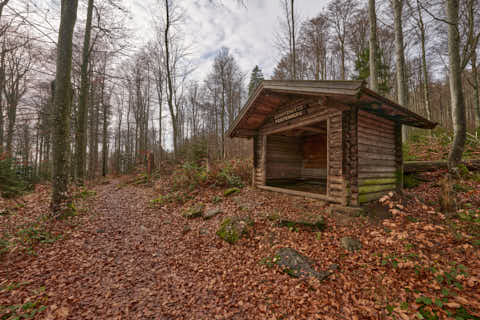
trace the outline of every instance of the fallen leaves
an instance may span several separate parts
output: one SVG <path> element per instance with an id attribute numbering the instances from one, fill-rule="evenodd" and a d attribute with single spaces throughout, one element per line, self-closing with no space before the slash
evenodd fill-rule
<path id="1" fill-rule="evenodd" d="M 223 197 L 223 189 L 200 188 L 182 203 L 173 201 L 154 207 L 150 201 L 168 193 L 168 185 L 160 180 L 153 188 L 127 185 L 120 188 L 118 181 L 95 187 L 96 196 L 89 200 L 88 213 L 55 227 L 66 236 L 61 241 L 38 247 L 35 257 L 17 251 L 0 261 L 0 278 L 8 278 L 8 283 L 29 281 L 29 285 L 8 292 L 0 289 L 0 305 L 12 305 L 34 297 L 49 307 L 37 319 L 126 319 L 145 318 L 228 319 L 292 319 L 337 318 L 360 319 L 385 317 L 387 304 L 395 304 L 392 318 L 411 319 L 415 314 L 412 291 L 431 297 L 439 297 L 446 284 L 436 282 L 436 276 L 448 271 L 452 262 L 465 265 L 471 275 L 451 278 L 465 286 L 463 290 L 450 285 L 449 290 L 457 295 L 444 305 L 453 310 L 463 307 L 472 312 L 480 310 L 475 296 L 479 286 L 479 259 L 466 259 L 466 249 L 475 258 L 475 248 L 468 242 L 458 240 L 440 218 L 435 208 L 414 200 L 402 199 L 392 193 L 381 199 L 392 215 L 380 223 L 371 223 L 368 219 L 358 218 L 345 226 L 328 214 L 324 205 L 316 201 L 246 188 L 240 192 L 241 202 L 234 197 Z M 340 268 L 326 281 L 293 279 L 274 266 L 260 263 L 263 258 L 272 258 L 276 249 L 287 246 L 295 248 L 312 258 L 320 271 L 334 264 Z M 215 234 L 220 223 L 227 217 L 247 214 L 256 222 L 252 233 L 233 246 L 222 241 Z M 328 228 L 319 235 L 313 232 L 278 227 L 274 217 L 302 217 L 305 213 L 323 215 Z M 208 220 L 198 219 L 186 220 L 180 214 L 197 203 L 205 203 L 205 211 L 218 206 L 222 212 Z M 29 209 L 40 214 L 49 191 L 46 187 L 40 195 L 32 196 L 26 201 L 25 218 Z M 340 248 L 339 244 L 342 237 L 356 237 L 362 244 L 362 250 L 351 254 Z M 32 291 L 44 286 L 45 292 L 37 296 Z M 407 301 L 410 309 L 404 310 L 397 306 Z M 188 222 L 189 233 L 181 233 Z M 247 210 L 243 204 L 249 202 Z"/>

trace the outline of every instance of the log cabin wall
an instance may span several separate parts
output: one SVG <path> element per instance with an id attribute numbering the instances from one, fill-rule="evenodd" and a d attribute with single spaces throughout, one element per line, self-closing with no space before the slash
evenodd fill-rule
<path id="1" fill-rule="evenodd" d="M 291 137 L 275 135 L 267 136 L 267 145 L 266 150 L 267 154 L 266 158 L 267 180 L 284 179 L 297 179 L 301 178 L 302 170 L 302 160 L 303 160 L 301 148 L 302 144 L 301 138 L 297 137 Z"/>
<path id="2" fill-rule="evenodd" d="M 327 125 L 328 141 L 327 151 L 328 155 L 328 167 L 327 190 L 327 195 L 330 197 L 335 198 L 337 202 L 345 204 L 346 198 L 345 190 L 346 188 L 343 169 L 343 139 L 344 141 L 342 126 L 343 128 L 342 116 L 342 112 L 337 110 L 329 116 Z"/>
<path id="3" fill-rule="evenodd" d="M 363 203 L 378 199 L 386 193 L 395 190 L 396 186 L 396 176 L 397 166 L 396 161 L 395 143 L 396 131 L 394 122 L 363 111 L 358 111 L 358 203 Z"/>

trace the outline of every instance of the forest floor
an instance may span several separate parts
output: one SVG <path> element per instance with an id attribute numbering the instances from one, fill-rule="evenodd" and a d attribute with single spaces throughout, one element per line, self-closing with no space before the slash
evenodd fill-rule
<path id="1" fill-rule="evenodd" d="M 455 217 L 447 217 L 438 212 L 438 173 L 428 173 L 424 178 L 428 181 L 409 191 L 401 199 L 395 196 L 384 201 L 386 215 L 371 214 L 358 217 L 329 214 L 323 202 L 256 190 L 248 187 L 231 196 L 224 196 L 225 189 L 214 187 L 200 187 L 180 202 L 158 200 L 170 198 L 168 180 L 157 182 L 154 186 L 133 184 L 132 177 L 112 178 L 76 193 L 76 215 L 61 221 L 45 223 L 44 213 L 48 211 L 49 187 L 39 185 L 35 192 L 14 201 L 1 200 L 0 205 L 8 208 L 0 213 L 1 250 L 0 257 L 0 319 L 19 319 L 23 316 L 38 319 L 414 319 L 480 319 L 480 183 L 470 179 L 458 186 L 462 209 Z M 274 263 L 277 250 L 284 247 L 293 248 L 313 260 L 316 270 L 325 270 L 334 264 L 336 270 L 325 280 L 292 277 Z M 249 233 L 232 246 L 215 234 L 223 220 L 234 216 L 248 216 L 253 220 Z M 327 226 L 322 232 L 293 227 L 284 227 L 278 223 L 280 218 L 293 218 L 306 213 L 323 215 Z M 201 218 L 187 219 L 181 215 L 200 201 L 207 209 L 218 208 L 221 213 L 208 220 Z M 342 237 L 354 237 L 362 243 L 361 249 L 353 252 L 345 250 L 340 243 Z"/>

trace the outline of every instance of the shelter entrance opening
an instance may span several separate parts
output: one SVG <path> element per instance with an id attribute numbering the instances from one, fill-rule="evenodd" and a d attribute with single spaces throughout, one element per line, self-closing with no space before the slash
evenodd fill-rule
<path id="1" fill-rule="evenodd" d="M 272 134 L 266 136 L 266 184 L 267 186 L 315 194 L 326 194 L 328 159 L 328 128 L 327 121 L 325 120 L 304 126 L 300 126 Z"/>

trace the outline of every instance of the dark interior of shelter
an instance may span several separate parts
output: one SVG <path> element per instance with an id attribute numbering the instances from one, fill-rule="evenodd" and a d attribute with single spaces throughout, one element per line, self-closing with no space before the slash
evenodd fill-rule
<path id="1" fill-rule="evenodd" d="M 275 187 L 318 194 L 326 194 L 327 166 L 327 121 L 321 121 L 310 125 L 299 127 L 267 136 L 266 156 L 267 156 L 266 166 L 267 172 L 267 186 Z"/>

